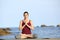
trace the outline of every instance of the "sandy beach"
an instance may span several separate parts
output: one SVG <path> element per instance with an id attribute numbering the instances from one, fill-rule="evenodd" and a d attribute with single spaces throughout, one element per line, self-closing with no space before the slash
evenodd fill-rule
<path id="1" fill-rule="evenodd" d="M 54 38 L 46 39 L 42 39 L 38 38 L 40 39 L 0 39 L 3 40 L 60 40 L 60 38 Z"/>

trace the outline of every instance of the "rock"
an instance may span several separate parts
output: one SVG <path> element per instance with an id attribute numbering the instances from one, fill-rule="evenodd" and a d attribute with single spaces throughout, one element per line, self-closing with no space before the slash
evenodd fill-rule
<path id="1" fill-rule="evenodd" d="M 0 36 L 2 36 L 7 35 L 12 33 L 8 32 L 8 30 L 3 28 L 0 28 Z"/>
<path id="2" fill-rule="evenodd" d="M 53 25 L 49 25 L 51 26 L 47 26 L 50 27 L 56 27 Z"/>
<path id="3" fill-rule="evenodd" d="M 60 24 L 58 24 L 57 27 L 60 27 Z"/>
<path id="4" fill-rule="evenodd" d="M 6 28 L 6 30 L 12 30 L 10 28 Z"/>
<path id="5" fill-rule="evenodd" d="M 42 24 L 41 27 L 48 27 L 44 24 Z"/>
<path id="6" fill-rule="evenodd" d="M 37 38 L 37 34 L 33 34 L 33 37 L 32 38 L 30 37 L 24 38 L 26 39 L 36 39 Z M 20 34 L 19 34 L 15 36 L 15 39 L 21 39 L 20 36 Z"/>

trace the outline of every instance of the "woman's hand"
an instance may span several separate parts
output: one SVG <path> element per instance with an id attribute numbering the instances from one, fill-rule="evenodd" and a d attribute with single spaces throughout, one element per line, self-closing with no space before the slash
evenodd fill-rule
<path id="1" fill-rule="evenodd" d="M 27 25 L 27 23 L 28 22 L 24 21 L 25 25 Z"/>
<path id="2" fill-rule="evenodd" d="M 27 22 L 25 22 L 25 25 L 27 25 Z"/>

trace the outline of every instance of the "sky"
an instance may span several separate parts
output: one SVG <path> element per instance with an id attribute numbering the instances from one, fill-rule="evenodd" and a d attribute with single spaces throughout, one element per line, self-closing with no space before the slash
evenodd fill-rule
<path id="1" fill-rule="evenodd" d="M 40 26 L 42 24 L 49 25 L 53 25 L 57 26 L 55 25 L 60 24 L 60 0 L 0 0 L 0 27 L 18 27 L 19 26 L 20 20 L 24 19 L 23 18 L 23 15 L 24 11 L 28 11 L 29 13 L 29 19 L 33 21 L 34 26 Z"/>

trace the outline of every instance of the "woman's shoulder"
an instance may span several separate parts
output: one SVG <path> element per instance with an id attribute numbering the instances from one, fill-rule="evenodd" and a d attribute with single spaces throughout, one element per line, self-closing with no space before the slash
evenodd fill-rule
<path id="1" fill-rule="evenodd" d="M 33 20 L 28 20 L 31 21 Z"/>
<path id="2" fill-rule="evenodd" d="M 32 20 L 28 20 L 31 22 L 32 22 Z"/>
<path id="3" fill-rule="evenodd" d="M 20 22 L 23 22 L 23 20 L 20 20 Z"/>
<path id="4" fill-rule="evenodd" d="M 30 23 L 33 24 L 32 20 L 30 20 Z"/>

